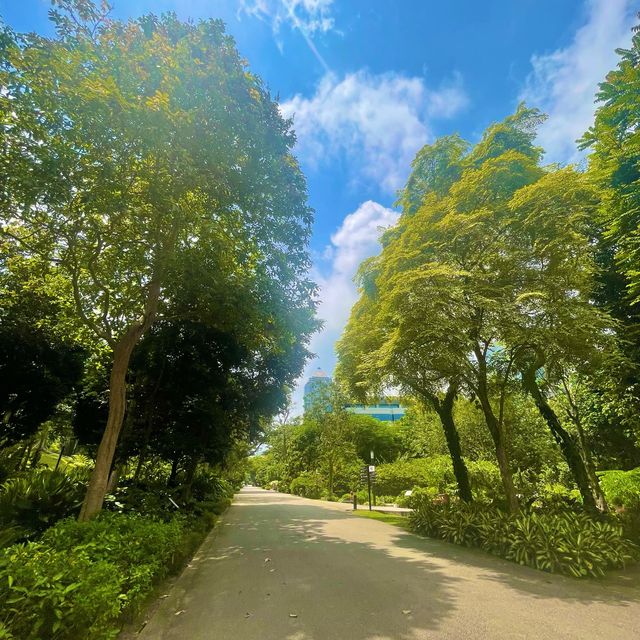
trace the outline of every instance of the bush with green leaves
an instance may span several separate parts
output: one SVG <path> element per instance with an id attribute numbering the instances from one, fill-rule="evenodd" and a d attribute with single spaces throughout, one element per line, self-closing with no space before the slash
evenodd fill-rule
<path id="1" fill-rule="evenodd" d="M 179 485 L 171 488 L 167 487 L 166 477 L 159 475 L 149 475 L 142 479 L 123 479 L 113 493 L 105 497 L 105 508 L 112 512 L 134 514 L 169 521 L 178 513 L 200 518 L 208 514 L 212 516 L 221 514 L 229 505 L 235 489 L 228 480 L 219 473 L 201 466 L 196 473 L 191 486 L 191 496 L 185 501 L 181 495 L 182 489 Z"/>
<path id="2" fill-rule="evenodd" d="M 313 472 L 305 472 L 292 480 L 290 484 L 289 490 L 292 494 L 303 497 L 315 499 L 319 499 L 323 493 L 323 483 L 320 474 Z"/>
<path id="3" fill-rule="evenodd" d="M 616 507 L 640 512 L 640 467 L 628 471 L 614 470 L 606 471 L 599 473 L 602 488 L 610 504 Z"/>
<path id="4" fill-rule="evenodd" d="M 455 490 L 455 479 L 450 458 L 443 455 L 425 458 L 402 460 L 398 460 L 394 462 L 377 466 L 376 471 L 376 492 L 382 495 L 392 495 L 397 496 L 407 490 L 417 487 L 435 487 L 439 493 Z"/>
<path id="5" fill-rule="evenodd" d="M 73 520 L 64 520 L 48 530 L 39 541 L 11 546 L 0 553 L 0 608 L 4 613 L 4 624 L 13 635 L 24 640 L 47 638 L 54 640 L 104 640 L 116 637 L 118 630 L 118 622 L 123 612 L 134 612 L 156 583 L 190 551 L 187 533 L 181 521 L 160 522 L 138 516 L 109 513 L 103 513 L 88 523 L 79 523 Z"/>
<path id="6" fill-rule="evenodd" d="M 427 489 L 436 494 L 440 493 L 457 494 L 457 487 L 450 457 L 445 455 L 422 458 L 398 460 L 392 463 L 377 466 L 376 493 L 380 495 L 403 496 L 406 490 Z M 474 499 L 484 502 L 489 502 L 501 499 L 501 483 L 499 469 L 494 463 L 485 460 L 475 461 L 466 461 L 470 481 L 474 495 Z"/>
<path id="7" fill-rule="evenodd" d="M 489 552 L 515 562 L 548 572 L 561 573 L 574 577 L 603 576 L 608 568 L 624 567 L 626 563 L 638 559 L 638 548 L 624 537 L 622 528 L 613 521 L 599 521 L 591 519 L 587 515 L 570 512 L 541 513 L 533 511 L 511 516 L 501 510 L 480 505 L 457 502 L 450 504 L 434 504 L 430 498 L 418 495 L 413 501 L 414 512 L 410 516 L 410 523 L 413 530 L 421 534 L 469 547 L 479 547 Z"/>
<path id="8" fill-rule="evenodd" d="M 33 470 L 25 474 L 7 479 L 0 487 L 0 541 L 6 545 L 18 540 L 26 540 L 35 538 L 59 520 L 76 513 L 80 507 L 84 496 L 86 480 L 86 471 L 55 471 L 42 468 Z"/>

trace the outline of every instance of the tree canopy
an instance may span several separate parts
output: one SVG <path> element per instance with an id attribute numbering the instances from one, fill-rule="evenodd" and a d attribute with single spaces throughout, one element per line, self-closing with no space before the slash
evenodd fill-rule
<path id="1" fill-rule="evenodd" d="M 76 325 L 86 327 L 112 351 L 108 420 L 83 512 L 85 518 L 99 510 L 124 415 L 127 367 L 134 347 L 153 322 L 172 308 L 222 329 L 241 323 L 255 324 L 254 339 L 268 342 L 276 350 L 292 343 L 302 344 L 315 326 L 307 247 L 312 214 L 307 204 L 305 181 L 290 151 L 295 137 L 259 78 L 250 73 L 220 21 L 180 22 L 174 14 L 150 15 L 124 23 L 111 19 L 88 2 L 62 2 L 52 15 L 59 36 L 17 35 L 3 27 L 1 56 L 3 130 L 1 170 L 5 178 L 0 199 L 2 236 L 18 254 L 47 264 L 46 279 L 63 279 L 74 300 L 69 312 Z M 188 285 L 195 298 L 180 307 L 170 306 L 176 291 Z"/>

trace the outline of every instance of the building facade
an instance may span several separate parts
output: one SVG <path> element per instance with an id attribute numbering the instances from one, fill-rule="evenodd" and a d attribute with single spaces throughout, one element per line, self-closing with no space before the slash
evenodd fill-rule
<path id="1" fill-rule="evenodd" d="M 304 400 L 303 398 L 304 410 L 306 411 L 311 407 L 316 397 L 321 393 L 322 389 L 330 385 L 331 383 L 331 379 L 322 369 L 318 368 L 310 377 L 304 387 Z"/>
<path id="2" fill-rule="evenodd" d="M 360 415 L 366 415 L 381 421 L 390 421 L 394 422 L 400 420 L 405 414 L 406 409 L 398 403 L 386 403 L 385 402 L 370 405 L 358 404 L 348 404 L 344 407 L 348 412 Z M 307 411 L 312 405 L 316 397 L 320 394 L 322 389 L 331 384 L 331 378 L 322 370 L 319 367 L 310 377 L 304 387 L 304 410 Z"/>
<path id="3" fill-rule="evenodd" d="M 345 409 L 349 412 L 360 415 L 366 415 L 381 421 L 390 421 L 394 422 L 400 420 L 405 414 L 406 409 L 398 403 L 378 403 L 373 405 L 353 404 L 345 405 Z"/>

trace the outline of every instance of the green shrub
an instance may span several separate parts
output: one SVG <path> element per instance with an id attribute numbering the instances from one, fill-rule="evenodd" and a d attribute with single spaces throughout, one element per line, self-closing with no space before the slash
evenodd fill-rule
<path id="1" fill-rule="evenodd" d="M 612 470 L 599 473 L 602 488 L 605 494 L 607 499 L 611 505 L 629 510 L 640 511 L 640 467 L 628 471 Z"/>
<path id="2" fill-rule="evenodd" d="M 0 605 L 5 615 L 5 622 L 12 634 L 23 640 L 87 638 L 106 639 L 115 637 L 117 631 L 112 624 L 119 614 L 123 603 L 120 597 L 122 591 L 118 574 L 112 564 L 107 562 L 92 563 L 80 549 L 77 553 L 59 552 L 41 543 L 30 543 L 7 548 L 0 560 Z"/>
<path id="3" fill-rule="evenodd" d="M 127 479 L 120 483 L 116 491 L 105 498 L 105 507 L 110 511 L 120 513 L 135 514 L 166 521 L 171 520 L 177 513 L 190 515 L 197 519 L 222 513 L 229 505 L 234 492 L 232 485 L 218 474 L 205 468 L 199 468 L 192 483 L 191 496 L 185 503 L 180 496 L 181 487 L 167 488 L 165 480 L 161 477 L 154 477 L 136 481 Z M 180 506 L 174 506 L 174 502 Z"/>
<path id="4" fill-rule="evenodd" d="M 502 483 L 499 468 L 492 462 L 484 460 L 473 461 L 467 460 L 466 463 L 467 467 L 474 500 L 484 502 L 491 502 L 503 500 Z"/>
<path id="5" fill-rule="evenodd" d="M 377 466 L 376 494 L 398 496 L 410 489 L 421 488 L 428 488 L 436 494 L 440 493 L 457 494 L 457 485 L 453 471 L 450 457 L 445 455 L 418 459 L 402 460 Z M 488 461 L 466 461 L 471 485 L 476 500 L 488 502 L 501 498 L 501 482 L 499 470 L 495 464 Z"/>
<path id="6" fill-rule="evenodd" d="M 145 483 L 135 483 L 131 481 L 124 481 L 118 487 L 115 492 L 105 497 L 105 509 L 112 512 L 143 516 L 168 521 L 173 517 L 177 509 L 170 501 L 175 492 L 168 489 L 164 485 L 156 486 Z"/>
<path id="7" fill-rule="evenodd" d="M 4 540 L 5 544 L 20 540 L 32 539 L 59 520 L 77 512 L 81 505 L 85 490 L 86 474 L 82 472 L 68 471 L 54 471 L 44 468 L 31 471 L 27 474 L 10 478 L 0 486 L 0 529 L 4 530 L 0 535 L 0 540 Z"/>
<path id="8" fill-rule="evenodd" d="M 0 608 L 5 614 L 5 624 L 11 633 L 24 640 L 47 638 L 55 640 L 103 640 L 117 636 L 117 623 L 122 613 L 135 611 L 158 579 L 162 578 L 185 555 L 187 538 L 183 525 L 178 518 L 166 523 L 130 515 L 103 513 L 89 523 L 79 523 L 72 520 L 62 521 L 47 531 L 38 542 L 11 546 L 0 553 Z"/>
<path id="9" fill-rule="evenodd" d="M 622 528 L 613 522 L 602 522 L 593 520 L 583 514 L 569 513 L 540 513 L 532 512 L 511 516 L 498 509 L 474 504 L 455 503 L 448 505 L 435 505 L 430 498 L 422 496 L 413 500 L 414 511 L 410 516 L 410 525 L 415 532 L 466 546 L 479 547 L 491 553 L 536 569 L 578 577 L 593 576 L 602 576 L 609 567 L 622 567 L 628 562 L 638 557 L 638 548 L 624 537 Z"/>
<path id="10" fill-rule="evenodd" d="M 538 487 L 533 498 L 529 503 L 531 507 L 549 512 L 564 511 L 570 510 L 579 511 L 581 507 L 582 501 L 578 489 L 570 489 L 562 483 L 554 482 L 545 482 Z"/>
<path id="11" fill-rule="evenodd" d="M 379 465 L 376 470 L 376 492 L 382 495 L 392 495 L 396 496 L 414 487 L 434 487 L 440 493 L 447 491 L 455 491 L 455 480 L 449 456 L 435 456 L 428 458 L 401 460 L 386 464 Z"/>
<path id="12" fill-rule="evenodd" d="M 192 485 L 192 494 L 194 499 L 198 501 L 214 501 L 232 497 L 234 490 L 230 483 L 213 471 L 200 467 L 195 476 Z"/>
<path id="13" fill-rule="evenodd" d="M 292 494 L 303 497 L 315 499 L 319 499 L 323 493 L 323 488 L 321 478 L 317 473 L 311 472 L 306 472 L 291 481 L 289 490 Z"/>

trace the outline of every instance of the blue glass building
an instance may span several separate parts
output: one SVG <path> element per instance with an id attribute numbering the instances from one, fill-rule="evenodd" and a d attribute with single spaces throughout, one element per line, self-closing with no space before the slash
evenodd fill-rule
<path id="1" fill-rule="evenodd" d="M 331 384 L 331 378 L 322 370 L 319 367 L 311 376 L 304 387 L 304 411 L 308 410 L 313 403 L 314 399 L 323 388 Z"/>
<path id="2" fill-rule="evenodd" d="M 345 409 L 350 412 L 356 414 L 369 416 L 381 421 L 390 421 L 394 422 L 400 420 L 405 414 L 406 409 L 398 403 L 378 403 L 373 405 L 351 404 L 345 405 Z"/>
<path id="3" fill-rule="evenodd" d="M 349 404 L 344 407 L 349 412 L 360 415 L 367 415 L 381 421 L 390 421 L 394 422 L 399 420 L 404 416 L 406 409 L 398 403 L 383 403 L 372 404 L 374 405 L 353 404 Z M 312 404 L 314 398 L 323 387 L 331 384 L 331 379 L 325 372 L 318 368 L 311 376 L 305 385 L 304 390 L 304 406 L 305 412 Z"/>

